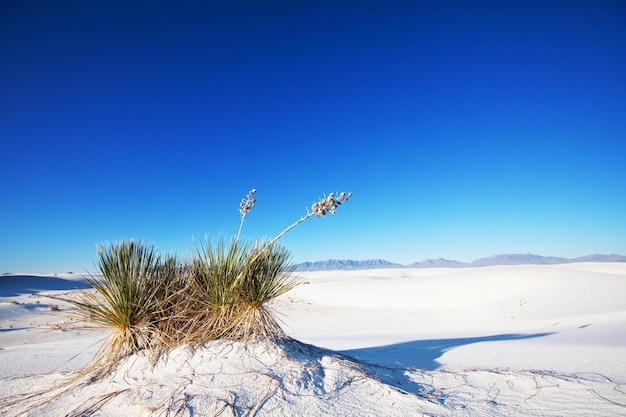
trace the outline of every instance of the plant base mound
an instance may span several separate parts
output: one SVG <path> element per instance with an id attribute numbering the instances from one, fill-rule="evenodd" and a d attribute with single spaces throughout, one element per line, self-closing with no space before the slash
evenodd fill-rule
<path id="1" fill-rule="evenodd" d="M 385 384 L 364 370 L 358 363 L 334 352 L 292 340 L 275 342 L 252 342 L 212 341 L 195 349 L 181 347 L 160 358 L 156 364 L 152 364 L 147 355 L 137 354 L 123 361 L 112 374 L 97 380 L 90 380 L 89 374 L 77 379 L 69 375 L 52 374 L 45 376 L 14 379 L 14 383 L 24 385 L 24 392 L 39 393 L 30 399 L 24 398 L 6 408 L 6 415 L 48 416 L 53 415 L 82 416 L 86 415 L 119 416 L 122 409 L 125 416 L 259 416 L 271 415 L 293 416 L 444 415 L 445 411 L 441 405 Z"/>

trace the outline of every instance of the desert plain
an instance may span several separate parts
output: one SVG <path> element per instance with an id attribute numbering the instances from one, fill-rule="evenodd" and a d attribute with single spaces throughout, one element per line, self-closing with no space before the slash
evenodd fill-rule
<path id="1" fill-rule="evenodd" d="M 195 350 L 180 347 L 154 364 L 140 354 L 130 358 L 106 379 L 75 385 L 74 373 L 87 364 L 109 333 L 103 330 L 83 328 L 71 319 L 69 306 L 52 298 L 90 289 L 82 274 L 7 274 L 0 276 L 0 415 L 46 416 L 230 416 L 600 416 L 626 416 L 626 262 L 591 262 L 554 265 L 526 265 L 450 268 L 398 268 L 297 272 L 302 284 L 276 300 L 272 305 L 291 339 L 277 344 L 212 341 Z"/>

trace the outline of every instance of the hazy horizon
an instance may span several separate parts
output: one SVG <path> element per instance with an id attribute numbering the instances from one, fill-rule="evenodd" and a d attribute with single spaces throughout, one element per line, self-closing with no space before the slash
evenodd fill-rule
<path id="1" fill-rule="evenodd" d="M 203 236 L 236 235 L 239 224 L 238 204 L 250 188 L 257 188 L 257 203 L 242 229 L 244 238 L 273 237 L 302 216 L 314 201 L 330 192 L 353 191 L 353 196 L 334 216 L 306 221 L 282 239 L 297 263 L 309 260 L 379 258 L 402 264 L 439 257 L 467 262 L 500 253 L 527 253 L 573 258 L 595 253 L 626 254 L 626 5 L 622 2 L 458 2 L 317 2 L 313 5 L 290 2 L 149 2 L 4 1 L 0 13 L 0 113 L 2 200 L 0 207 L 0 272 L 81 272 L 93 270 L 97 244 L 134 238 L 142 239 L 166 252 L 186 255 Z"/>

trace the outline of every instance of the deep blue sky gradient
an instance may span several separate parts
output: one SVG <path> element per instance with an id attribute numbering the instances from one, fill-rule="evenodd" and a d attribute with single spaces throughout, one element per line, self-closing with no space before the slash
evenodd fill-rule
<path id="1" fill-rule="evenodd" d="M 524 252 L 573 257 L 597 252 L 626 254 L 626 4 L 622 1 L 254 1 L 0 1 L 0 176 L 0 272 L 56 272 L 93 270 L 96 243 L 139 237 L 167 252 L 188 253 L 205 236 L 234 235 L 239 225 L 238 203 L 250 188 L 258 188 L 257 203 L 242 231 L 250 239 L 274 236 L 306 212 L 312 201 L 332 191 L 353 191 L 353 197 L 335 216 L 307 221 L 283 239 L 296 260 L 384 258 L 402 264 L 439 256 L 466 261 L 498 253 Z"/>

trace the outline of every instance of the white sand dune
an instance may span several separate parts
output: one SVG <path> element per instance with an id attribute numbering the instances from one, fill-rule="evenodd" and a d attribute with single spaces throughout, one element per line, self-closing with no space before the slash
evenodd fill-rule
<path id="1" fill-rule="evenodd" d="M 45 291 L 60 290 L 70 290 L 90 287 L 84 275 L 64 274 L 51 276 L 39 274 L 5 274 L 0 276 L 0 296 L 7 297 L 38 293 Z"/>
<path id="2" fill-rule="evenodd" d="M 581 263 L 544 266 L 510 266 L 452 269 L 446 268 L 308 272 L 299 275 L 309 283 L 296 288 L 275 302 L 290 336 L 304 343 L 288 342 L 278 346 L 214 342 L 193 353 L 181 347 L 153 367 L 140 355 L 128 359 L 117 372 L 100 381 L 75 388 L 71 395 L 63 395 L 26 415 L 85 415 L 97 404 L 99 416 L 189 415 L 384 416 L 430 415 L 435 416 L 626 416 L 626 263 Z M 19 393 L 49 390 L 70 376 L 67 371 L 84 366 L 103 335 L 91 332 L 63 330 L 68 324 L 64 316 L 50 315 L 52 303 L 28 292 L 39 289 L 58 294 L 81 282 L 77 277 L 50 277 L 46 284 L 18 286 L 19 277 L 0 277 L 0 398 L 0 415 L 17 415 L 21 410 L 5 398 Z M 67 280 L 61 288 L 59 278 Z"/>

